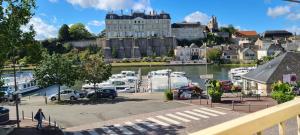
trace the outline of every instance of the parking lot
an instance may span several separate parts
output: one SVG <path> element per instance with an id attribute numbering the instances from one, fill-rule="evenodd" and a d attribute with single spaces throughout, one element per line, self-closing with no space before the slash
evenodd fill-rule
<path id="1" fill-rule="evenodd" d="M 105 121 L 134 115 L 141 114 L 182 107 L 190 105 L 174 102 L 166 102 L 164 98 L 163 93 L 139 93 L 137 94 L 121 94 L 114 100 L 109 99 L 107 100 L 100 100 L 96 102 L 90 102 L 87 100 L 83 100 L 72 102 L 63 102 L 59 104 L 48 101 L 48 104 L 45 104 L 45 98 L 42 96 L 31 96 L 23 97 L 20 106 L 20 116 L 23 109 L 25 117 L 31 117 L 31 113 L 34 112 L 34 113 L 40 108 L 42 108 L 47 118 L 50 114 L 52 121 L 55 121 L 63 127 L 71 127 L 89 123 Z M 11 110 L 10 114 L 13 118 L 15 115 L 15 107 L 13 104 L 9 104 L 5 103 L 3 106 L 7 107 Z"/>

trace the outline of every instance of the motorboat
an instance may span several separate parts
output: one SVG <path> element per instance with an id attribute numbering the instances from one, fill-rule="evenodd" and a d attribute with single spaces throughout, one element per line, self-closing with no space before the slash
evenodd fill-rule
<path id="1" fill-rule="evenodd" d="M 242 76 L 255 69 L 257 68 L 255 67 L 242 67 L 238 68 L 235 68 L 231 69 L 228 73 L 228 75 L 233 84 L 238 86 L 242 86 L 242 80 L 241 76 Z"/>

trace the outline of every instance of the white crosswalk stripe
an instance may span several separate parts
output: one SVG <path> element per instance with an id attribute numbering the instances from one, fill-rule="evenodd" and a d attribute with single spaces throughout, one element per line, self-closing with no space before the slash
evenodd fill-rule
<path id="1" fill-rule="evenodd" d="M 125 122 L 125 124 L 126 124 L 141 132 L 145 132 L 147 131 L 143 128 L 134 123 L 127 121 L 129 122 Z"/>
<path id="2" fill-rule="evenodd" d="M 207 112 L 202 110 L 194 109 L 193 111 L 197 112 L 208 115 L 216 117 L 216 116 L 220 116 L 209 112 Z"/>
<path id="3" fill-rule="evenodd" d="M 166 126 L 170 126 L 170 125 L 166 123 L 153 118 L 150 117 L 148 118 L 147 119 L 160 125 Z"/>
<path id="4" fill-rule="evenodd" d="M 211 112 L 223 115 L 227 114 L 219 111 L 218 111 L 205 108 L 200 108 L 200 109 Z"/>
<path id="5" fill-rule="evenodd" d="M 180 120 L 184 122 L 190 122 L 190 120 L 186 119 L 176 115 L 172 114 L 166 114 L 167 116 Z"/>
<path id="6" fill-rule="evenodd" d="M 87 130 L 87 132 L 91 135 L 99 135 L 96 131 L 92 130 Z"/>
<path id="7" fill-rule="evenodd" d="M 74 131 L 73 135 L 84 135 L 79 131 L 75 132 Z"/>
<path id="8" fill-rule="evenodd" d="M 133 133 L 126 128 L 122 126 L 119 124 L 115 124 L 114 127 L 118 128 L 123 134 L 130 135 L 135 134 Z"/>
<path id="9" fill-rule="evenodd" d="M 195 120 L 201 120 L 199 118 L 192 116 L 189 115 L 184 113 L 178 112 L 175 113 L 182 116 L 183 116 L 187 118 L 189 118 Z"/>
<path id="10" fill-rule="evenodd" d="M 161 115 L 157 116 L 156 117 L 166 121 L 173 124 L 179 125 L 181 123 L 179 122 L 174 120 L 163 116 Z"/>
<path id="11" fill-rule="evenodd" d="M 117 135 L 117 133 L 107 127 L 102 127 L 101 129 L 106 133 L 110 135 Z"/>
<path id="12" fill-rule="evenodd" d="M 136 119 L 136 123 L 137 122 L 146 126 L 150 128 L 156 130 L 154 129 L 158 129 L 158 127 L 157 127 L 153 124 L 145 121 L 139 120 L 141 119 Z"/>
<path id="13" fill-rule="evenodd" d="M 204 115 L 193 112 L 189 111 L 183 111 L 186 113 L 196 116 L 204 118 L 209 118 L 209 117 Z"/>

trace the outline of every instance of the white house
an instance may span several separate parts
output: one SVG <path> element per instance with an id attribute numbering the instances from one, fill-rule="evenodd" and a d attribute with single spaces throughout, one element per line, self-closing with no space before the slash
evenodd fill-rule
<path id="1" fill-rule="evenodd" d="M 191 51 L 190 47 L 186 46 L 182 47 L 183 46 L 177 46 L 175 50 L 174 51 L 174 55 L 175 53 L 176 60 L 184 61 L 188 61 L 191 60 Z"/>

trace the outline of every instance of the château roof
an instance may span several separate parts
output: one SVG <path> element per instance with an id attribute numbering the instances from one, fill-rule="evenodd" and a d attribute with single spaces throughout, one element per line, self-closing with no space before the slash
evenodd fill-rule
<path id="1" fill-rule="evenodd" d="M 145 19 L 171 19 L 170 15 L 167 13 L 163 12 L 159 14 L 146 14 L 143 12 L 134 12 L 130 15 L 120 15 L 113 13 L 109 13 L 106 15 L 106 19 L 134 19 L 138 17 Z"/>

